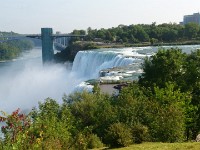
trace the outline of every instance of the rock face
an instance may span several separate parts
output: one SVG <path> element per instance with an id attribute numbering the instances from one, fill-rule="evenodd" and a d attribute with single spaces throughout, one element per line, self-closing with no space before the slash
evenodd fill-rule
<path id="1" fill-rule="evenodd" d="M 73 62 L 75 57 L 78 52 L 82 50 L 87 50 L 96 49 L 99 47 L 93 42 L 82 42 L 78 41 L 80 42 L 75 42 L 71 44 L 67 45 L 69 46 L 67 47 L 63 50 L 54 55 L 54 57 L 57 63 L 58 62 L 62 62 L 69 61 Z"/>
<path id="2" fill-rule="evenodd" d="M 200 142 L 200 134 L 198 134 L 196 138 L 196 142 Z"/>

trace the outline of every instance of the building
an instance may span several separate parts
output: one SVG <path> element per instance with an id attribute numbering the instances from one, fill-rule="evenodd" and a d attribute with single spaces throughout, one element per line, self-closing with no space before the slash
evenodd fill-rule
<path id="1" fill-rule="evenodd" d="M 183 22 L 180 22 L 180 24 L 184 25 L 188 23 L 192 22 L 196 23 L 200 25 L 200 13 L 195 13 L 192 15 L 185 15 L 183 19 Z"/>

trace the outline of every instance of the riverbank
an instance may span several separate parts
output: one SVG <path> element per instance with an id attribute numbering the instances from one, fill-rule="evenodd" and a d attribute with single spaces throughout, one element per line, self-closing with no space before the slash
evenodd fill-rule
<path id="1" fill-rule="evenodd" d="M 32 41 L 28 40 L 20 40 L 16 41 L 12 41 L 1 43 L 0 44 L 0 61 L 9 61 L 16 58 L 24 51 L 32 49 L 34 45 Z"/>

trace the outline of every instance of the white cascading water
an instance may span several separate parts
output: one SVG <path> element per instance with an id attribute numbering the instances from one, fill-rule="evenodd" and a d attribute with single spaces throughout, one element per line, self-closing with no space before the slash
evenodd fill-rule
<path id="1" fill-rule="evenodd" d="M 77 54 L 73 63 L 72 72 L 76 72 L 79 76 L 88 78 L 89 79 L 93 78 L 97 78 L 99 74 L 99 70 L 100 71 L 103 69 L 111 68 L 113 67 L 117 67 L 126 66 L 133 63 L 136 59 L 137 58 L 128 57 L 121 54 L 116 53 L 112 52 L 100 51 L 102 52 L 96 51 L 79 51 Z"/>

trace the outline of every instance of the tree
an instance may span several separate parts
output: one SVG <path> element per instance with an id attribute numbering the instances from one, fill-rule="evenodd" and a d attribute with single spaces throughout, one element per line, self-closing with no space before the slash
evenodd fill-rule
<path id="1" fill-rule="evenodd" d="M 154 55 L 150 57 L 145 59 L 144 63 L 142 64 L 142 68 L 144 72 L 139 78 L 139 83 L 144 86 L 147 87 L 152 87 L 154 84 L 158 86 L 159 87 L 165 87 L 165 83 L 168 82 L 173 82 L 177 84 L 178 85 L 182 84 L 182 74 L 184 73 L 184 69 L 183 67 L 185 60 L 186 56 L 180 49 L 176 48 L 170 48 L 172 49 L 164 50 L 166 49 L 161 49 Z"/>
<path id="2" fill-rule="evenodd" d="M 77 35 L 86 35 L 86 31 L 84 30 L 73 30 L 72 34 Z"/>
<path id="3" fill-rule="evenodd" d="M 162 31 L 162 37 L 163 41 L 165 41 L 169 42 L 176 41 L 178 36 L 178 31 L 173 29 L 167 28 L 163 28 Z"/>
<path id="4" fill-rule="evenodd" d="M 109 30 L 108 32 L 107 30 L 105 39 L 112 42 L 114 39 Z"/>
<path id="5" fill-rule="evenodd" d="M 130 126 L 132 126 L 137 123 L 146 124 L 146 110 L 145 112 L 146 106 L 146 102 L 147 98 L 144 94 L 143 92 L 137 84 L 133 83 L 127 87 L 124 87 L 120 93 L 117 99 L 115 100 L 116 102 L 117 111 L 118 119 L 120 122 L 125 123 Z"/>
<path id="6" fill-rule="evenodd" d="M 183 88 L 184 91 L 188 91 L 191 92 L 192 96 L 192 100 L 191 103 L 193 106 L 192 110 L 187 114 L 192 118 L 188 121 L 188 132 L 187 130 L 188 138 L 190 138 L 195 139 L 197 135 L 200 130 L 200 100 L 199 102 L 200 96 L 200 50 L 197 50 L 188 55 L 187 59 L 186 57 L 185 72 L 184 77 L 185 85 Z"/>
<path id="7" fill-rule="evenodd" d="M 112 145 L 110 146 L 113 147 L 126 147 L 130 145 L 131 143 L 132 145 L 132 140 L 131 129 L 129 128 L 124 124 L 119 122 L 120 123 L 115 123 L 111 125 L 110 126 L 107 131 L 106 139 L 107 139 L 108 144 Z"/>
<path id="8" fill-rule="evenodd" d="M 71 131 L 73 128 L 73 118 L 69 109 L 67 105 L 64 104 L 61 106 L 54 100 L 50 98 L 47 98 L 44 103 L 39 103 L 39 110 L 35 109 L 32 113 L 33 122 L 31 130 L 28 132 L 31 132 L 37 136 L 39 136 L 40 135 L 43 148 L 48 149 L 68 149 L 71 145 Z"/>
<path id="9" fill-rule="evenodd" d="M 149 37 L 152 38 L 160 40 L 162 40 L 161 37 L 161 31 L 159 27 L 155 25 L 157 24 L 156 23 L 152 23 L 150 26 L 150 30 Z"/>
<path id="10" fill-rule="evenodd" d="M 0 60 L 7 60 L 15 58 L 24 50 L 28 50 L 32 48 L 33 46 L 33 45 L 32 41 L 28 40 L 19 40 L 15 41 L 11 41 L 4 43 L 0 43 Z"/>
<path id="11" fill-rule="evenodd" d="M 200 96 L 200 62 L 200 50 L 195 51 L 190 54 L 186 55 L 187 54 L 182 53 L 180 49 L 171 49 L 167 50 L 159 50 L 157 54 L 151 57 L 146 59 L 143 66 L 144 73 L 140 76 L 139 80 L 139 84 L 147 88 L 150 87 L 151 91 L 155 92 L 154 89 L 155 85 L 160 88 L 166 88 L 166 83 L 170 82 L 174 84 L 175 89 L 179 89 L 185 93 L 190 93 L 189 97 L 192 97 L 191 101 L 187 102 L 187 106 L 185 112 L 186 119 L 185 123 L 187 139 L 194 139 L 200 130 L 200 125 L 199 127 L 200 121 L 200 104 L 199 100 Z M 157 107 L 159 106 L 154 106 Z"/>
<path id="12" fill-rule="evenodd" d="M 108 95 L 100 94 L 95 88 L 94 93 L 95 94 L 86 92 L 72 94 L 66 98 L 66 102 L 67 102 L 73 115 L 76 119 L 78 123 L 78 124 L 75 125 L 79 132 L 85 128 L 86 127 L 88 127 L 92 129 L 93 133 L 98 135 L 98 136 L 103 138 L 103 141 L 107 129 L 109 125 L 116 121 L 116 110 L 112 105 L 112 100 Z"/>
<path id="13" fill-rule="evenodd" d="M 143 26 L 138 25 L 136 26 L 135 26 L 137 33 L 136 31 L 135 39 L 136 37 L 139 41 L 144 42 L 150 41 L 149 40 L 149 36 L 142 27 Z"/>
<path id="14" fill-rule="evenodd" d="M 154 87 L 153 95 L 152 96 L 149 105 L 148 105 L 150 121 L 149 124 L 149 129 L 151 137 L 153 141 L 171 142 L 184 141 L 185 123 L 186 117 L 185 112 L 188 106 L 189 101 L 190 103 L 190 98 L 187 93 L 181 93 L 179 89 L 177 91 L 174 86 L 174 85 L 170 83 L 166 83 L 166 87 L 162 88 Z"/>
<path id="15" fill-rule="evenodd" d="M 191 22 L 191 23 L 186 24 L 185 27 L 185 36 L 189 39 L 196 38 L 198 33 L 200 29 L 199 25 L 196 23 Z"/>
<path id="16" fill-rule="evenodd" d="M 190 91 L 194 89 L 198 89 L 199 87 L 199 85 L 198 85 L 200 81 L 200 51 L 198 48 L 198 50 L 191 52 L 192 53 L 188 55 L 185 62 L 186 62 L 186 63 L 184 67 L 186 71 L 185 73 L 185 77 L 184 77 L 186 81 L 186 83 L 190 83 L 186 85 L 185 86 L 186 90 Z"/>

